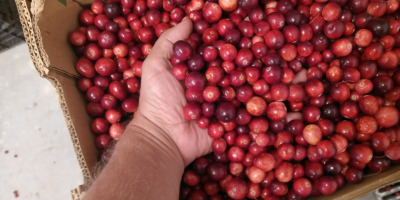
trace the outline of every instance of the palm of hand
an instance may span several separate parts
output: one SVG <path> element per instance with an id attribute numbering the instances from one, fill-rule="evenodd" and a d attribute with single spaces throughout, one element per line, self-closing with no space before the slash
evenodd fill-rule
<path id="1" fill-rule="evenodd" d="M 172 52 L 172 43 L 174 39 L 167 38 L 169 40 L 157 42 L 154 49 L 158 46 L 163 46 L 158 51 L 153 50 L 153 55 L 148 57 L 143 65 L 142 88 L 140 96 L 140 105 L 138 114 L 143 116 L 159 127 L 172 138 L 179 150 L 186 165 L 193 161 L 196 158 L 211 152 L 211 139 L 208 135 L 206 129 L 200 129 L 195 121 L 187 121 L 183 114 L 183 108 L 187 103 L 185 98 L 184 91 L 182 84 L 172 75 L 171 70 L 172 66 L 168 58 Z M 164 51 L 171 51 L 163 55 L 158 54 Z"/>
<path id="2" fill-rule="evenodd" d="M 185 98 L 183 86 L 171 73 L 172 66 L 169 59 L 172 55 L 172 47 L 174 42 L 185 39 L 189 35 L 192 30 L 192 25 L 190 20 L 184 20 L 182 23 L 164 33 L 154 46 L 151 53 L 143 64 L 142 87 L 141 85 L 140 104 L 139 109 L 135 116 L 142 116 L 163 130 L 174 142 L 178 148 L 186 165 L 187 165 L 197 158 L 211 152 L 211 144 L 212 140 L 208 135 L 206 130 L 199 128 L 195 121 L 187 121 L 183 114 L 183 108 L 187 103 Z M 303 70 L 295 76 L 293 83 L 304 82 L 306 79 L 306 71 Z M 288 122 L 294 119 L 301 119 L 301 113 L 288 113 L 286 120 Z"/>

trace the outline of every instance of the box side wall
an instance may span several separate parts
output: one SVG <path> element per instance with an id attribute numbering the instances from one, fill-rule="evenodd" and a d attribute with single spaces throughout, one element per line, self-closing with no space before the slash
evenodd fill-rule
<path id="1" fill-rule="evenodd" d="M 83 9 L 79 3 L 69 0 L 66 7 L 57 1 L 47 0 L 44 5 L 43 10 L 40 14 L 38 25 L 42 39 L 43 48 L 48 56 L 50 63 L 48 77 L 58 80 L 60 89 L 57 90 L 60 98 L 60 104 L 64 112 L 65 119 L 69 129 L 74 146 L 78 161 L 81 165 L 82 171 L 84 177 L 85 183 L 91 181 L 97 161 L 99 152 L 95 146 L 95 137 L 90 128 L 92 118 L 87 114 L 86 109 L 87 102 L 82 92 L 80 92 L 76 86 L 77 79 L 72 77 L 80 76 L 75 69 L 75 65 L 78 59 L 68 39 L 69 33 L 76 29 L 79 25 L 78 18 L 79 14 Z"/>
<path id="2" fill-rule="evenodd" d="M 85 97 L 76 87 L 76 79 L 68 76 L 50 71 L 48 75 L 47 79 L 51 81 L 56 89 L 59 99 L 60 105 L 63 111 L 66 123 L 70 133 L 78 161 L 81 167 L 85 182 L 86 183 L 92 180 L 91 179 L 96 165 L 99 152 L 95 146 L 95 137 L 90 128 L 92 119 L 86 112 L 85 108 L 87 103 Z"/>
<path id="3" fill-rule="evenodd" d="M 75 30 L 79 27 L 79 14 L 83 8 L 78 3 L 71 1 L 67 1 L 67 7 L 55 0 L 46 0 L 44 4 L 43 11 L 39 14 L 39 18 L 37 24 L 40 30 L 39 34 L 41 36 L 43 47 L 49 59 L 49 68 L 54 68 L 70 75 L 78 77 L 79 75 L 75 69 L 75 65 L 78 58 L 74 52 L 73 48 L 69 41 L 69 33 Z"/>
<path id="4" fill-rule="evenodd" d="M 36 0 L 32 1 L 16 0 L 17 7 L 24 30 L 25 37 L 30 51 L 31 56 L 36 68 L 40 74 L 53 83 L 59 98 L 60 105 L 64 113 L 65 120 L 72 139 L 77 157 L 81 167 L 85 182 L 86 183 L 91 180 L 94 168 L 97 162 L 97 157 L 99 152 L 94 145 L 94 136 L 90 129 L 90 124 L 92 120 L 88 115 L 85 110 L 87 103 L 83 95 L 76 87 L 76 82 L 78 75 L 75 69 L 75 65 L 77 58 L 69 44 L 68 37 L 69 32 L 79 26 L 78 20 L 78 16 L 82 8 L 79 4 L 72 1 L 68 1 L 68 8 L 57 1 L 49 0 Z"/>

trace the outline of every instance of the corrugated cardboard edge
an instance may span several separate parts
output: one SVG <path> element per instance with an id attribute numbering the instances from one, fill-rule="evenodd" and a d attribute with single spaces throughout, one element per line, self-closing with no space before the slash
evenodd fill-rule
<path id="1" fill-rule="evenodd" d="M 37 26 L 37 18 L 32 14 L 29 11 L 27 3 L 25 0 L 15 0 L 16 3 L 25 38 L 27 44 L 31 55 L 32 60 L 36 69 L 42 77 L 48 73 L 47 65 L 49 67 L 49 60 L 43 48 L 40 35 L 38 32 L 40 31 Z M 37 5 L 45 2 L 38 3 L 37 0 L 34 0 L 31 5 L 35 7 L 35 9 L 32 8 L 37 14 L 40 10 L 40 6 Z"/>
<path id="2" fill-rule="evenodd" d="M 24 34 L 34 66 L 41 76 L 49 80 L 53 85 L 55 87 L 61 109 L 62 109 L 67 127 L 69 131 L 79 165 L 80 165 L 85 183 L 88 183 L 91 179 L 91 175 L 87 165 L 84 159 L 76 131 L 74 127 L 69 113 L 68 108 L 65 102 L 64 94 L 60 82 L 56 78 L 49 76 L 49 59 L 43 47 L 40 31 L 37 25 L 38 20 L 44 4 L 44 0 L 33 0 L 31 5 L 31 12 L 29 12 L 28 5 L 26 0 L 15 0 L 16 3 L 24 33 Z M 82 191 L 80 190 L 74 189 L 74 191 Z"/>
<path id="3" fill-rule="evenodd" d="M 82 185 L 76 188 L 71 191 L 72 199 L 75 200 L 81 200 L 85 194 L 85 191 L 83 186 Z"/>

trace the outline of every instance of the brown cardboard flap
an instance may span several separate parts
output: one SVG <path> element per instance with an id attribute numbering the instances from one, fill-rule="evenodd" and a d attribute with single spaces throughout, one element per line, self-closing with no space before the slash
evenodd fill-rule
<path id="1" fill-rule="evenodd" d="M 95 137 L 90 128 L 92 119 L 86 112 L 86 100 L 83 94 L 78 89 L 76 86 L 76 79 L 50 71 L 47 78 L 55 85 L 60 102 L 61 107 L 64 113 L 65 120 L 69 129 L 79 163 L 80 163 L 86 184 L 90 181 L 93 174 L 99 152 L 95 146 Z"/>
<path id="2" fill-rule="evenodd" d="M 69 44 L 67 37 L 60 37 L 59 35 L 68 35 L 68 27 L 75 28 L 78 26 L 77 16 L 82 8 L 76 2 L 68 1 L 69 6 L 67 8 L 57 1 L 49 0 L 45 6 L 43 0 L 33 0 L 32 2 L 24 0 L 16 0 L 16 3 L 24 31 L 24 35 L 29 48 L 32 60 L 39 73 L 50 81 L 54 86 L 58 95 L 59 101 L 64 114 L 65 120 L 71 136 L 78 161 L 81 167 L 85 184 L 90 182 L 97 159 L 98 151 L 94 144 L 94 136 L 90 129 L 91 119 L 85 111 L 86 105 L 85 99 L 76 86 L 77 74 L 74 65 L 77 59 Z M 47 22 L 61 22 L 54 27 Z M 51 67 L 49 60 L 57 64 L 57 67 Z M 46 30 L 55 30 L 46 34 Z M 38 26 L 39 17 L 42 24 Z M 66 18 L 69 14 L 73 19 Z M 31 5 L 31 10 L 28 9 L 28 5 Z"/>
<path id="3" fill-rule="evenodd" d="M 40 34 L 42 41 L 43 47 L 49 59 L 49 66 L 57 68 L 70 74 L 78 76 L 78 74 L 75 69 L 75 65 L 78 59 L 74 52 L 72 47 L 69 42 L 69 33 L 78 28 L 79 26 L 79 19 L 78 21 L 79 14 L 82 8 L 79 4 L 70 0 L 67 1 L 67 7 L 55 0 L 46 0 L 44 6 L 43 11 L 39 15 L 38 23 L 37 24 L 40 30 Z"/>

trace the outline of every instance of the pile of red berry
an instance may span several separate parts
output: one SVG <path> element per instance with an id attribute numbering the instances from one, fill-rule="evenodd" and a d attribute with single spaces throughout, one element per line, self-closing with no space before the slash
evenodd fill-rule
<path id="1" fill-rule="evenodd" d="M 187 15 L 193 22 L 194 30 L 187 39 L 177 42 L 173 45 L 172 72 L 177 79 L 185 82 L 187 103 L 183 113 L 187 120 L 195 120 L 200 128 L 207 129 L 212 141 L 213 153 L 197 159 L 185 169 L 180 195 L 182 199 L 303 199 L 309 196 L 329 195 L 343 187 L 346 182 L 360 183 L 365 173 L 386 171 L 393 164 L 400 164 L 400 129 L 399 125 L 400 93 L 400 22 L 399 1 L 395 0 L 228 0 L 147 0 L 107 0 L 107 2 L 96 1 L 79 15 L 82 26 L 70 34 L 70 40 L 80 58 L 76 66 L 77 71 L 83 76 L 78 82 L 79 89 L 85 93 L 88 101 L 87 112 L 94 118 L 92 129 L 97 135 L 96 144 L 99 149 L 106 149 L 113 138 L 118 139 L 124 130 L 123 121 L 128 121 L 137 108 L 142 64 L 156 40 L 164 31 L 180 22 Z M 289 121 L 288 115 L 302 116 Z"/>

